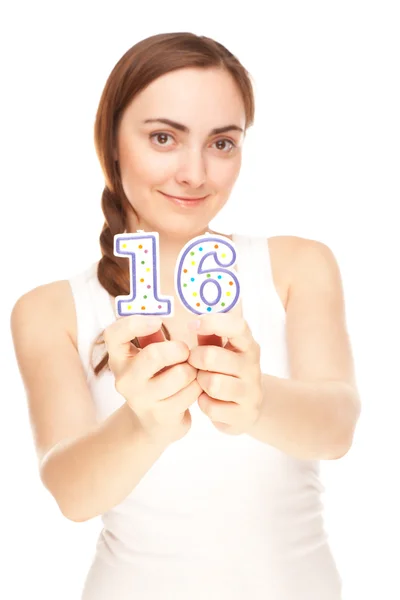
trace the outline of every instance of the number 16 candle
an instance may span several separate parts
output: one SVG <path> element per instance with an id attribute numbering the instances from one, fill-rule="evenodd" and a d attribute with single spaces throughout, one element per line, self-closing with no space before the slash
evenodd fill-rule
<path id="1" fill-rule="evenodd" d="M 236 252 L 233 242 L 223 236 L 208 233 L 192 239 L 183 247 L 178 257 L 175 268 L 175 288 L 178 297 L 187 310 L 196 314 L 227 312 L 237 303 L 240 293 L 240 286 L 236 274 L 228 268 L 236 263 Z M 150 315 L 173 315 L 173 297 L 160 296 L 159 250 L 159 232 L 139 232 L 114 235 L 114 255 L 128 257 L 130 261 L 130 296 L 116 296 L 116 309 L 118 315 L 125 316 L 137 314 Z"/>

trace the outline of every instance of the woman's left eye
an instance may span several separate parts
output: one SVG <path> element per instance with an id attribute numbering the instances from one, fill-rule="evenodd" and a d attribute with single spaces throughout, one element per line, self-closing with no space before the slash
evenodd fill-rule
<path id="1" fill-rule="evenodd" d="M 157 138 L 170 138 L 174 137 L 170 134 L 159 132 L 157 133 L 150 134 L 150 139 Z M 236 149 L 236 144 L 231 140 L 227 138 L 223 138 L 223 139 L 218 140 L 213 144 L 219 144 L 222 142 L 226 143 L 227 141 L 231 146 L 229 150 L 230 151 L 232 151 L 235 147 Z M 166 146 L 165 142 L 160 144 L 155 145 Z"/>
<path id="2" fill-rule="evenodd" d="M 214 143 L 218 143 L 217 144 L 222 142 L 226 143 L 227 142 L 232 145 L 231 146 L 230 151 L 234 149 L 237 146 L 231 140 L 227 139 L 222 139 L 218 140 Z"/>

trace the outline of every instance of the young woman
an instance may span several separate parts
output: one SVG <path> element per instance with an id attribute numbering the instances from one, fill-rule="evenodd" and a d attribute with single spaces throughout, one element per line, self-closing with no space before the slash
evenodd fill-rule
<path id="1" fill-rule="evenodd" d="M 95 146 L 106 181 L 101 203 L 106 221 L 100 236 L 101 259 L 67 281 L 58 281 L 31 290 L 16 301 L 11 320 L 15 349 L 27 392 L 42 481 L 69 520 L 85 521 L 101 514 L 104 525 L 82 596 L 83 600 L 217 599 L 340 600 L 342 582 L 329 548 L 322 515 L 319 460 L 341 458 L 351 446 L 360 406 L 346 324 L 341 276 L 333 252 L 321 242 L 293 236 L 278 236 L 268 239 L 240 235 L 224 236 L 235 243 L 241 297 L 232 310 L 197 317 L 184 308 L 174 292 L 174 267 L 181 248 L 191 239 L 210 230 L 209 223 L 227 202 L 240 170 L 244 138 L 255 117 L 253 92 L 248 72 L 226 48 L 209 38 L 186 33 L 156 35 L 133 46 L 113 68 L 100 99 L 95 125 Z M 129 261 L 112 253 L 116 233 L 157 230 L 160 244 L 160 293 L 174 297 L 174 315 L 161 319 L 143 315 L 116 317 L 114 297 L 130 293 Z"/>

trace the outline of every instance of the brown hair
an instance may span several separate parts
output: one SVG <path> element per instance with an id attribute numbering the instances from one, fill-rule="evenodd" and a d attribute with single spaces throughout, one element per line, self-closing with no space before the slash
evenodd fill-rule
<path id="1" fill-rule="evenodd" d="M 138 93 L 159 77 L 169 72 L 185 68 L 217 68 L 225 70 L 232 75 L 242 94 L 245 107 L 246 121 L 246 129 L 254 123 L 254 96 L 250 75 L 232 53 L 219 43 L 207 37 L 184 32 L 158 34 L 145 39 L 136 44 L 125 53 L 112 70 L 104 87 L 97 111 L 94 128 L 94 139 L 96 152 L 105 178 L 105 185 L 102 195 L 101 204 L 105 220 L 100 236 L 100 244 L 102 256 L 98 264 L 97 275 L 99 282 L 111 296 L 129 295 L 130 291 L 129 265 L 127 259 L 113 254 L 114 235 L 125 231 L 127 227 L 127 215 L 130 210 L 137 217 L 123 190 L 118 163 L 114 158 L 114 150 L 116 146 L 118 126 L 124 110 Z M 100 374 L 104 368 L 108 367 L 108 354 L 107 351 L 96 366 L 92 365 L 95 375 Z M 102 332 L 94 342 L 93 347 L 104 343 Z M 167 327 L 162 326 L 166 338 L 170 339 Z M 133 340 L 134 345 L 138 346 L 137 340 Z"/>

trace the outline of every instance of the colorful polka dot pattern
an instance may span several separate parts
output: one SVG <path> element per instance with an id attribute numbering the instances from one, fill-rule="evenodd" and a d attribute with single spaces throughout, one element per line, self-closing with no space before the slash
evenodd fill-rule
<path id="1" fill-rule="evenodd" d="M 224 312 L 231 309 L 236 303 L 239 297 L 240 289 L 239 282 L 236 275 L 232 269 L 236 258 L 236 253 L 232 242 L 226 237 L 211 235 L 209 236 L 200 236 L 190 241 L 182 250 L 178 260 L 175 285 L 181 300 L 188 310 L 197 314 Z"/>

